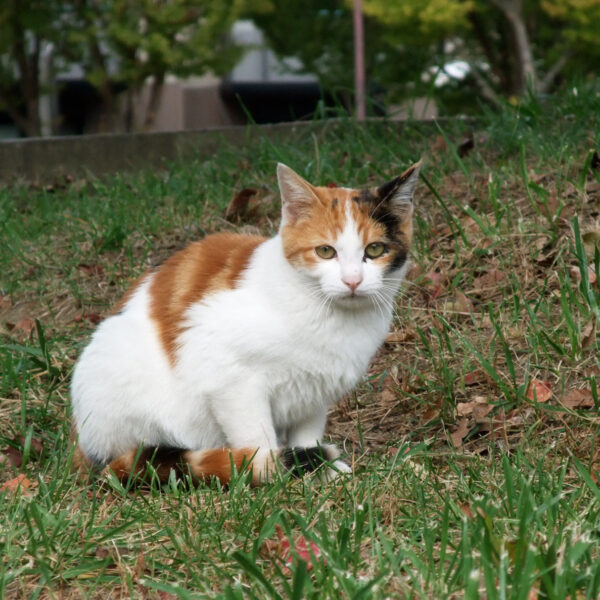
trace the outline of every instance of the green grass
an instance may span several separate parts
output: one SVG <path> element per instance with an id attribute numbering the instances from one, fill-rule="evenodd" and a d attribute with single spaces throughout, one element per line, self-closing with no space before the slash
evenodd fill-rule
<path id="1" fill-rule="evenodd" d="M 21 473 L 32 483 L 28 489 L 0 491 L 0 598 L 390 598 L 591 599 L 600 597 L 600 473 L 597 327 L 600 307 L 600 173 L 592 151 L 599 149 L 600 94 L 590 84 L 555 98 L 530 99 L 499 114 L 486 114 L 476 126 L 458 122 L 435 128 L 410 123 L 401 132 L 385 122 L 309 129 L 284 142 L 262 139 L 243 147 L 224 146 L 209 160 L 187 161 L 156 171 L 40 187 L 14 186 L 0 190 L 0 454 L 23 460 L 21 466 L 0 465 L 0 485 Z M 260 489 L 250 489 L 242 473 L 227 491 L 214 484 L 191 489 L 174 482 L 163 489 L 127 489 L 108 479 L 85 485 L 69 472 L 71 457 L 68 380 L 74 363 L 98 319 L 107 314 L 135 277 L 185 244 L 210 232 L 225 229 L 273 233 L 277 226 L 275 164 L 281 160 L 315 183 L 369 185 L 396 174 L 421 155 L 426 158 L 423 181 L 417 190 L 412 272 L 398 302 L 393 338 L 378 353 L 363 384 L 331 413 L 328 434 L 354 462 L 354 473 L 325 485 L 316 479 L 278 480 Z M 312 570 L 295 558 L 287 569 L 276 530 L 293 539 L 303 535 L 322 552 Z M 223 211 L 235 193 L 248 186 L 259 190 L 259 207 L 240 224 L 227 223 Z M 550 398 L 529 393 L 532 381 L 545 382 Z M 473 137 L 474 149 L 463 156 L 458 143 L 467 134 Z M 585 403 L 572 402 L 572 390 L 580 390 Z"/>

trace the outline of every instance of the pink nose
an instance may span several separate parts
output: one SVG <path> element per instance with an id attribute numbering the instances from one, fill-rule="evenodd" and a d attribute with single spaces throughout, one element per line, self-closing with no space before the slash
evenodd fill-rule
<path id="1" fill-rule="evenodd" d="M 361 278 L 358 274 L 353 276 L 346 276 L 342 278 L 343 283 L 349 287 L 353 294 L 362 281 L 362 276 Z"/>

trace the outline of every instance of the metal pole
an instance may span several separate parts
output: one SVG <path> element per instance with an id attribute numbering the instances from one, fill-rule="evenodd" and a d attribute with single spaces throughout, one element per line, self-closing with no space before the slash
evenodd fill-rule
<path id="1" fill-rule="evenodd" d="M 354 75 L 355 91 L 355 100 L 356 118 L 360 121 L 364 120 L 366 116 L 366 111 L 365 76 L 364 53 L 364 36 L 362 6 L 362 0 L 354 0 L 353 18 L 354 28 L 354 53 L 355 71 Z"/>

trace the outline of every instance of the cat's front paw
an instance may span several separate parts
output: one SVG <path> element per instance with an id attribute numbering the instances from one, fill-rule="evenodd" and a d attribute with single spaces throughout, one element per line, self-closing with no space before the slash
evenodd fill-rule
<path id="1" fill-rule="evenodd" d="M 352 468 L 348 464 L 341 460 L 337 459 L 329 466 L 325 469 L 323 473 L 322 478 L 325 482 L 329 482 L 334 480 L 346 474 L 352 473 Z"/>
<path id="2" fill-rule="evenodd" d="M 345 462 L 339 458 L 341 454 L 338 448 L 333 445 L 324 445 L 323 448 L 329 463 L 321 472 L 321 478 L 326 482 L 332 481 L 346 474 L 352 473 L 352 468 Z"/>
<path id="3" fill-rule="evenodd" d="M 308 473 L 314 472 L 317 478 L 325 482 L 333 480 L 343 474 L 352 472 L 350 466 L 340 459 L 340 452 L 335 446 L 327 444 L 308 447 L 297 447 L 284 449 L 281 454 L 281 461 L 285 470 L 295 477 L 301 477 Z"/>

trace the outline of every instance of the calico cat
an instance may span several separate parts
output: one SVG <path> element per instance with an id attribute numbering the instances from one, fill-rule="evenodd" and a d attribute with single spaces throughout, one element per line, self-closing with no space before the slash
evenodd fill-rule
<path id="1" fill-rule="evenodd" d="M 412 198 L 421 162 L 379 187 L 361 190 L 337 187 L 314 187 L 285 165 L 279 163 L 277 173 L 282 202 L 282 218 L 279 233 L 272 238 L 228 233 L 213 234 L 181 250 L 155 270 L 142 276 L 117 307 L 117 312 L 100 324 L 75 367 L 71 389 L 73 419 L 78 441 L 79 462 L 112 471 L 123 480 L 146 469 L 146 461 L 151 461 L 161 481 L 166 481 L 171 471 L 203 481 L 213 476 L 227 484 L 233 469 L 251 468 L 253 485 L 266 481 L 276 471 L 302 472 L 316 470 L 325 461 L 333 471 L 350 471 L 335 447 L 321 444 L 328 409 L 359 382 L 390 327 L 395 296 L 405 274 L 412 233 Z"/>

